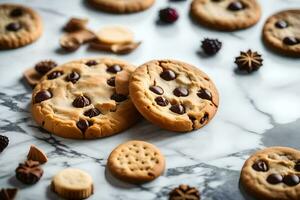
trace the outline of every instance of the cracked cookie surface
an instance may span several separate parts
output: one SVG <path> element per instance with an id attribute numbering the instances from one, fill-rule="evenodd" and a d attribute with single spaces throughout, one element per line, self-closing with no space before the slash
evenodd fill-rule
<path id="1" fill-rule="evenodd" d="M 251 195 L 257 199 L 270 200 L 278 199 L 279 200 L 299 200 L 300 192 L 300 151 L 291 148 L 285 147 L 270 147 L 263 150 L 261 150 L 252 155 L 245 163 L 242 169 L 240 180 L 241 184 L 245 190 L 247 192 Z"/>
<path id="2" fill-rule="evenodd" d="M 133 71 L 133 66 L 126 62 L 120 60 L 108 58 L 96 58 L 94 59 L 83 59 L 70 62 L 54 68 L 46 74 L 33 90 L 32 101 L 32 113 L 34 118 L 37 123 L 50 132 L 62 137 L 78 139 L 88 139 L 99 138 L 112 135 L 123 131 L 133 125 L 140 117 L 131 100 L 124 85 L 119 92 L 115 86 L 120 72 L 125 72 L 130 73 Z M 127 86 L 129 80 L 125 81 L 122 74 L 122 84 Z"/>
<path id="3" fill-rule="evenodd" d="M 218 108 L 219 98 L 217 90 L 213 82 L 205 73 L 193 66 L 179 61 L 169 60 L 155 60 L 148 62 L 137 68 L 131 76 L 129 89 L 132 100 L 139 112 L 148 120 L 164 129 L 180 132 L 186 132 L 198 129 L 207 124 L 214 116 Z"/>
<path id="4" fill-rule="evenodd" d="M 21 47 L 29 44 L 35 41 L 41 36 L 42 32 L 42 22 L 40 17 L 35 11 L 30 8 L 21 5 L 15 4 L 0 4 L 0 49 L 11 49 Z"/>

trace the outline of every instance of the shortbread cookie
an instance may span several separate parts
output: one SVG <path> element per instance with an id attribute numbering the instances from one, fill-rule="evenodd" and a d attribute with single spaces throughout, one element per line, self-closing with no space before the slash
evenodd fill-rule
<path id="1" fill-rule="evenodd" d="M 69 168 L 68 168 L 61 171 L 56 175 L 53 178 L 51 185 L 52 190 L 60 196 L 66 199 L 72 199 L 76 200 L 83 199 L 87 198 L 93 194 L 93 181 L 91 176 L 87 173 L 79 169 Z"/>
<path id="2" fill-rule="evenodd" d="M 36 12 L 30 8 L 21 5 L 13 4 L 0 4 L 0 49 L 9 49 L 16 48 L 27 45 L 35 41 L 41 36 L 42 32 L 42 24 L 40 16 Z"/>
<path id="3" fill-rule="evenodd" d="M 149 143 L 141 141 L 130 141 L 120 145 L 113 150 L 108 159 L 107 167 L 113 175 L 121 180 L 132 183 L 142 183 L 154 180 L 162 174 L 164 170 L 165 166 L 165 160 L 159 149 L 153 145 Z"/>
<path id="4" fill-rule="evenodd" d="M 264 26 L 263 31 L 263 38 L 266 45 L 272 49 L 282 54 L 290 56 L 300 57 L 300 10 L 286 10 L 278 13 L 268 18 Z"/>
<path id="5" fill-rule="evenodd" d="M 220 30 L 227 31 L 231 31 L 248 28 L 248 27 L 252 26 L 257 23 L 260 18 L 261 14 L 261 10 L 259 5 L 256 0 L 193 0 L 191 7 L 191 14 L 194 19 L 199 23 L 210 28 Z"/>
<path id="6" fill-rule="evenodd" d="M 67 63 L 57 67 L 46 74 L 35 88 L 32 97 L 32 114 L 37 123 L 50 132 L 62 137 L 78 139 L 87 139 L 98 138 L 112 135 L 125 130 L 134 124 L 138 120 L 139 115 L 130 99 L 129 95 L 119 94 L 116 92 L 115 83 L 116 78 L 122 70 L 130 73 L 133 69 L 132 65 L 121 60 L 105 58 L 101 59 L 96 59 L 83 59 Z"/>
<path id="7" fill-rule="evenodd" d="M 217 89 L 211 79 L 204 73 L 191 65 L 179 61 L 169 60 L 153 60 L 137 68 L 131 77 L 129 89 L 132 100 L 138 110 L 145 118 L 163 128 L 173 131 L 184 132 L 198 129 L 207 124 L 214 116 L 218 108 L 219 100 Z"/>
<path id="8" fill-rule="evenodd" d="M 48 160 L 47 156 L 46 155 L 43 151 L 44 150 L 42 150 L 37 147 L 33 145 L 32 144 L 28 153 L 27 158 L 29 160 L 37 161 L 42 164 L 46 163 Z"/>
<path id="9" fill-rule="evenodd" d="M 139 12 L 147 9 L 153 5 L 155 1 L 156 0 L 87 0 L 90 4 L 92 6 L 103 11 L 114 13 L 128 13 Z"/>
<path id="10" fill-rule="evenodd" d="M 291 148 L 285 147 L 270 147 L 263 150 L 257 152 L 250 157 L 245 163 L 241 172 L 240 181 L 242 185 L 246 192 L 247 192 L 258 200 L 299 200 L 300 194 L 300 151 Z"/>

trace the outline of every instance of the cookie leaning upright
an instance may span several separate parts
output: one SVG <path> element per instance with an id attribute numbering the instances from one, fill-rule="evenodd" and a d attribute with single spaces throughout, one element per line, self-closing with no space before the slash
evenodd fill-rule
<path id="1" fill-rule="evenodd" d="M 42 32 L 42 22 L 40 17 L 35 11 L 30 8 L 21 5 L 13 4 L 0 4 L 0 49 L 11 49 L 21 47 L 29 44 L 35 41 L 41 36 Z"/>
<path id="2" fill-rule="evenodd" d="M 193 0 L 190 11 L 192 16 L 195 20 L 197 22 L 201 24 L 210 28 L 225 31 L 231 31 L 248 28 L 248 27 L 252 26 L 257 23 L 260 18 L 261 14 L 261 10 L 259 5 L 256 0 Z"/>
<path id="3" fill-rule="evenodd" d="M 300 57 L 300 10 L 286 10 L 275 14 L 267 19 L 264 26 L 263 31 L 263 37 L 265 44 L 275 51 L 282 54 L 290 56 Z"/>
<path id="4" fill-rule="evenodd" d="M 101 10 L 104 11 L 112 13 L 130 13 L 139 12 L 147 9 L 153 5 L 155 1 L 156 0 L 86 0 L 91 6 Z"/>
<path id="5" fill-rule="evenodd" d="M 148 120 L 162 128 L 173 131 L 184 132 L 195 130 L 200 128 L 208 123 L 214 116 L 218 108 L 219 98 L 217 90 L 213 82 L 205 73 L 193 66 L 179 61 L 169 60 L 153 60 L 137 68 L 134 72 L 131 77 L 129 89 L 132 100 L 139 112 Z"/>
<path id="6" fill-rule="evenodd" d="M 62 137 L 77 139 L 86 139 L 99 138 L 115 134 L 125 130 L 131 126 L 139 119 L 139 115 L 128 95 L 128 86 L 129 76 L 123 76 L 131 73 L 133 69 L 132 65 L 126 62 L 120 60 L 107 58 L 84 59 L 73 61 L 57 67 L 48 72 L 36 86 L 33 91 L 32 100 L 32 113 L 34 118 L 37 123 L 50 132 Z M 115 87 L 120 79 L 123 87 Z M 127 77 L 127 82 L 123 79 Z"/>

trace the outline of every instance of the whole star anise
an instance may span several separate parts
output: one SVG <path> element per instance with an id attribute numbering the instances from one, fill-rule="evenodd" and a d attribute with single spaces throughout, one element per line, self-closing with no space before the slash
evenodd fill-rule
<path id="1" fill-rule="evenodd" d="M 261 56 L 261 55 L 256 52 L 252 52 L 250 49 L 246 52 L 240 52 L 240 56 L 236 57 L 235 62 L 237 65 L 239 70 L 244 71 L 248 71 L 246 72 L 250 73 L 254 71 L 257 71 L 263 64 L 262 65 L 263 60 Z"/>
<path id="2" fill-rule="evenodd" d="M 40 163 L 37 161 L 28 160 L 24 162 L 26 163 L 20 163 L 18 167 L 16 169 L 16 176 L 18 180 L 25 184 L 34 184 L 39 181 L 39 180 L 43 174 L 43 170 L 40 166 Z"/>
<path id="3" fill-rule="evenodd" d="M 200 193 L 196 188 L 188 186 L 189 185 L 180 185 L 180 186 L 172 190 L 169 195 L 169 200 L 200 200 Z"/>

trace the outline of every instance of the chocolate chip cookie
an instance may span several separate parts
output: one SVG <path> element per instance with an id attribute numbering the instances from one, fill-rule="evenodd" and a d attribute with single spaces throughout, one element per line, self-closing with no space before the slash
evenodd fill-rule
<path id="1" fill-rule="evenodd" d="M 300 57 L 300 10 L 286 10 L 275 14 L 267 19 L 264 26 L 263 31 L 263 38 L 266 45 L 275 51 L 282 54 L 290 56 Z"/>
<path id="2" fill-rule="evenodd" d="M 156 0 L 87 0 L 90 5 L 94 7 L 103 11 L 114 13 L 128 13 L 139 12 L 147 9 L 153 5 L 155 1 Z"/>
<path id="3" fill-rule="evenodd" d="M 246 192 L 247 192 L 257 199 L 266 200 L 272 200 L 276 199 L 281 200 L 299 200 L 300 194 L 300 151 L 291 148 L 285 147 L 270 147 L 263 150 L 257 152 L 250 157 L 245 163 L 242 169 L 240 180 L 241 183 Z"/>
<path id="4" fill-rule="evenodd" d="M 197 22 L 201 24 L 210 28 L 225 31 L 231 31 L 248 28 L 248 27 L 252 26 L 257 23 L 260 18 L 261 14 L 261 10 L 259 5 L 256 0 L 193 0 L 190 11 L 192 16 L 195 20 Z"/>
<path id="5" fill-rule="evenodd" d="M 127 76 L 127 83 L 124 79 L 123 73 L 121 73 L 122 79 L 117 78 L 121 72 L 126 71 L 130 74 L 134 67 L 126 62 L 120 60 L 107 58 L 83 59 L 67 63 L 57 67 L 48 72 L 36 86 L 33 92 L 32 99 L 32 114 L 37 123 L 50 132 L 62 137 L 78 139 L 87 139 L 98 138 L 112 135 L 120 132 L 132 126 L 138 119 L 139 115 L 128 95 L 128 80 L 130 76 Z M 120 92 L 115 86 L 117 80 L 122 80 L 123 87 Z M 125 90 L 127 84 L 127 91 Z"/>
<path id="6" fill-rule="evenodd" d="M 184 132 L 195 130 L 200 128 L 208 123 L 214 116 L 218 108 L 219 100 L 217 89 L 211 79 L 203 72 L 189 64 L 178 61 L 170 60 L 154 60 L 144 64 L 135 70 L 131 77 L 129 89 L 132 100 L 139 112 L 147 119 L 153 123 L 165 129 L 173 131 Z"/>
<path id="7" fill-rule="evenodd" d="M 40 17 L 35 11 L 30 8 L 21 5 L 15 4 L 0 4 L 0 49 L 9 49 L 21 47 L 29 44 L 35 41 L 41 36 L 42 32 L 42 22 Z"/>

